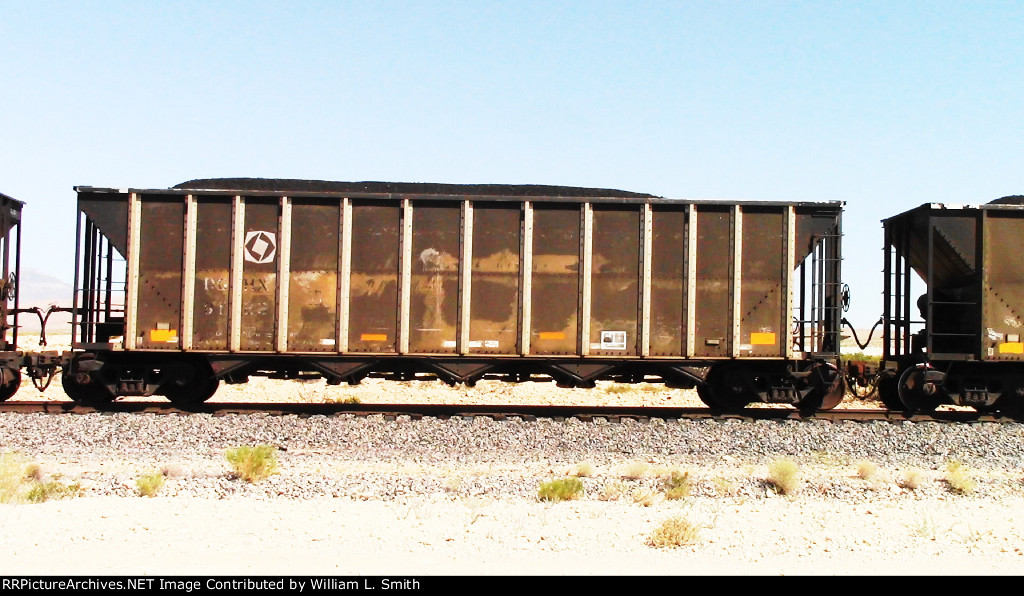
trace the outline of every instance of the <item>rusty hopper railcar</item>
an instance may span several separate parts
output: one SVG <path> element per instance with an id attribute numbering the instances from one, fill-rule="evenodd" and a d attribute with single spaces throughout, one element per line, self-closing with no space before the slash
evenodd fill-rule
<path id="1" fill-rule="evenodd" d="M 883 313 L 883 360 L 887 373 L 879 381 L 880 396 L 890 409 L 929 411 L 944 403 L 972 406 L 981 411 L 1001 410 L 1017 417 L 1024 411 L 1024 245 L 1024 205 L 1019 204 L 1022 197 L 1010 197 L 982 205 L 927 204 L 884 220 L 885 254 L 885 303 Z M 919 295 L 912 287 L 912 271 L 924 282 L 925 291 Z"/>
<path id="2" fill-rule="evenodd" d="M 369 375 L 400 379 L 437 378 L 451 384 L 495 378 L 516 381 L 551 379 L 569 386 L 592 386 L 596 380 L 661 380 L 673 386 L 697 386 L 706 403 L 735 408 L 752 401 L 789 402 L 805 407 L 832 407 L 841 399 L 836 368 L 840 314 L 841 202 L 767 203 L 668 200 L 636 193 L 570 187 L 327 182 L 248 179 L 197 180 L 166 191 L 77 187 L 80 219 L 74 326 L 74 356 L 63 371 L 64 388 L 74 400 L 98 405 L 120 396 L 161 394 L 186 407 L 210 398 L 220 381 L 243 382 L 251 375 L 324 376 L 329 383 L 356 382 Z"/>
<path id="3" fill-rule="evenodd" d="M 0 402 L 8 399 L 19 389 L 21 381 L 22 356 L 17 352 L 19 306 L 18 301 L 18 283 L 20 271 L 21 215 L 24 204 L 4 194 L 0 194 L 0 266 L 2 273 L 0 280 Z"/>

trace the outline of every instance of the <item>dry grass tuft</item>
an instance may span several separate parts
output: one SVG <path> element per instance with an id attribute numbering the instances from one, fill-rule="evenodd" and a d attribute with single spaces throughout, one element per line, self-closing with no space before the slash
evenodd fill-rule
<path id="1" fill-rule="evenodd" d="M 616 501 L 621 499 L 628 491 L 628 487 L 625 483 L 618 481 L 614 481 L 604 485 L 598 497 L 600 501 Z"/>
<path id="2" fill-rule="evenodd" d="M 857 461 L 857 475 L 862 479 L 870 481 L 878 476 L 879 466 L 873 462 L 865 460 Z"/>
<path id="3" fill-rule="evenodd" d="M 277 448 L 272 445 L 263 444 L 255 446 L 242 446 L 226 450 L 225 456 L 232 466 L 235 477 L 251 482 L 256 482 L 278 473 L 279 467 L 276 455 Z"/>
<path id="4" fill-rule="evenodd" d="M 591 477 L 595 474 L 595 469 L 593 465 L 589 463 L 581 463 L 576 466 L 576 469 L 574 475 L 578 477 Z"/>
<path id="5" fill-rule="evenodd" d="M 37 464 L 29 462 L 21 455 L 14 453 L 6 453 L 0 456 L 0 503 L 40 503 L 51 499 L 70 498 L 78 495 L 82 488 L 77 483 L 65 484 L 56 478 L 48 481 L 44 481 L 41 467 Z"/>
<path id="6" fill-rule="evenodd" d="M 657 499 L 657 493 L 652 490 L 642 488 L 638 488 L 632 492 L 632 499 L 635 504 L 646 507 L 650 507 L 654 505 Z"/>
<path id="7" fill-rule="evenodd" d="M 913 468 L 905 471 L 901 480 L 898 484 L 901 488 L 912 490 L 917 490 L 921 488 L 925 481 L 925 475 L 924 471 L 916 468 Z"/>
<path id="8" fill-rule="evenodd" d="M 557 502 L 568 500 L 575 500 L 583 496 L 584 492 L 584 487 L 582 481 L 577 478 L 564 478 L 541 483 L 538 492 L 538 501 Z"/>
<path id="9" fill-rule="evenodd" d="M 622 477 L 633 480 L 638 480 L 647 476 L 650 471 L 650 465 L 644 462 L 633 462 L 627 466 Z"/>
<path id="10" fill-rule="evenodd" d="M 966 495 L 972 493 L 977 486 L 977 481 L 973 478 L 973 474 L 968 466 L 957 460 L 952 460 L 947 463 L 946 481 L 952 492 L 961 495 Z"/>
<path id="11" fill-rule="evenodd" d="M 658 548 L 671 548 L 696 543 L 700 539 L 698 527 L 682 517 L 674 517 L 666 520 L 655 529 L 648 539 L 647 545 Z"/>
<path id="12" fill-rule="evenodd" d="M 770 463 L 768 471 L 768 481 L 777 493 L 784 495 L 792 495 L 798 492 L 801 483 L 799 475 L 799 469 L 796 463 L 788 459 L 780 459 Z"/>
<path id="13" fill-rule="evenodd" d="M 692 492 L 692 483 L 691 476 L 689 471 L 684 472 L 672 471 L 669 475 L 663 478 L 662 484 L 665 494 L 666 500 L 679 500 L 690 496 Z"/>
<path id="14" fill-rule="evenodd" d="M 136 480 L 136 486 L 141 496 L 148 497 L 154 497 L 164 485 L 165 475 L 160 471 L 156 471 L 140 475 Z"/>

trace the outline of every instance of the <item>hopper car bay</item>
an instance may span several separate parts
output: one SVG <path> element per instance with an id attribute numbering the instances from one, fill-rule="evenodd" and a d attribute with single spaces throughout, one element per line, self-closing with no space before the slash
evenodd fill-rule
<path id="1" fill-rule="evenodd" d="M 474 384 L 478 379 L 553 380 L 561 385 L 589 387 L 599 380 L 663 382 L 672 387 L 696 387 L 702 400 L 713 408 L 736 409 L 752 402 L 790 403 L 803 410 L 830 409 L 843 399 L 839 343 L 846 292 L 841 278 L 842 202 L 758 202 L 673 200 L 622 191 L 573 187 L 330 182 L 251 179 L 194 180 L 170 189 L 78 188 L 78 234 L 71 352 L 59 355 L 17 352 L 17 327 L 17 277 L 21 203 L 3 196 L 4 339 L 0 398 L 14 395 L 23 369 L 36 381 L 60 371 L 64 389 L 77 402 L 98 407 L 126 395 L 164 395 L 180 407 L 195 407 L 213 395 L 220 382 L 243 382 L 255 374 L 290 378 L 325 377 L 328 383 L 356 383 L 368 376 Z M 1004 204 L 953 209 L 931 204 L 886 220 L 886 298 L 882 318 L 884 355 L 878 393 L 891 409 L 927 410 L 948 402 L 1018 413 L 1023 391 L 1018 311 L 1023 309 L 1024 271 L 999 253 L 1019 243 L 1022 207 Z M 922 319 L 912 315 L 910 307 L 910 270 L 926 281 Z"/>

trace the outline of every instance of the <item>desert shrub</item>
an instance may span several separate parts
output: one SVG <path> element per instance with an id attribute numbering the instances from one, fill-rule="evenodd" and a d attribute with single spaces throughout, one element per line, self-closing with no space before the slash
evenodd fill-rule
<path id="1" fill-rule="evenodd" d="M 785 459 L 781 459 L 773 462 L 769 465 L 768 473 L 768 481 L 779 494 L 790 495 L 794 494 L 798 491 L 800 486 L 799 469 L 796 463 L 791 460 Z"/>
<path id="2" fill-rule="evenodd" d="M 251 482 L 256 482 L 278 473 L 279 468 L 276 453 L 277 447 L 264 444 L 256 446 L 241 446 L 227 450 L 225 455 L 228 461 L 232 465 L 235 477 Z"/>
<path id="3" fill-rule="evenodd" d="M 80 486 L 76 484 L 65 484 L 56 479 L 44 481 L 41 469 L 37 464 L 28 462 L 23 456 L 15 453 L 0 454 L 0 503 L 39 503 L 54 498 L 65 498 L 75 496 L 80 492 Z"/>
<path id="4" fill-rule="evenodd" d="M 604 392 L 611 394 L 619 394 L 632 392 L 634 388 L 631 384 L 610 383 L 604 387 Z"/>
<path id="5" fill-rule="evenodd" d="M 904 473 L 902 479 L 899 483 L 900 487 L 910 490 L 918 490 L 923 484 L 925 480 L 925 475 L 923 471 L 917 468 L 906 470 Z"/>
<path id="6" fill-rule="evenodd" d="M 652 533 L 648 539 L 648 545 L 658 548 L 676 547 L 697 542 L 699 538 L 699 527 L 682 517 L 673 517 L 662 522 Z"/>
<path id="7" fill-rule="evenodd" d="M 147 497 L 152 497 L 156 495 L 163 486 L 165 477 L 164 473 L 157 471 L 140 475 L 136 480 L 136 485 L 140 495 Z"/>
<path id="8" fill-rule="evenodd" d="M 954 493 L 964 495 L 972 493 L 977 485 L 972 473 L 968 466 L 956 460 L 952 460 L 947 463 L 946 470 L 946 481 L 949 487 Z"/>
<path id="9" fill-rule="evenodd" d="M 720 476 L 719 476 L 712 479 L 712 483 L 717 493 L 722 495 L 729 496 L 735 495 L 739 489 L 737 482 L 733 480 Z"/>
<path id="10" fill-rule="evenodd" d="M 52 499 L 59 499 L 70 498 L 78 495 L 82 489 L 77 483 L 67 484 L 62 483 L 57 478 L 46 482 L 34 481 L 31 483 L 25 496 L 25 500 L 30 503 L 40 503 Z"/>
<path id="11" fill-rule="evenodd" d="M 575 472 L 575 476 L 580 477 L 590 477 L 594 475 L 595 471 L 594 466 L 589 463 L 582 463 L 577 466 Z"/>
<path id="12" fill-rule="evenodd" d="M 27 476 L 26 464 L 21 457 L 12 453 L 5 453 L 0 456 L 0 502 L 5 503 L 17 502 L 23 498 L 29 483 Z"/>
<path id="13" fill-rule="evenodd" d="M 656 491 L 643 488 L 636 488 L 631 494 L 633 503 L 645 507 L 650 507 L 654 505 L 658 496 Z"/>
<path id="14" fill-rule="evenodd" d="M 584 493 L 584 487 L 582 481 L 577 478 L 562 478 L 541 483 L 538 490 L 538 500 L 543 501 L 558 502 L 566 500 L 574 500 L 580 498 Z"/>
<path id="15" fill-rule="evenodd" d="M 662 484 L 665 494 L 666 499 L 671 500 L 678 500 L 690 496 L 692 489 L 692 482 L 689 471 L 685 472 L 673 471 L 663 479 Z"/>
<path id="16" fill-rule="evenodd" d="M 614 481 L 604 485 L 598 498 L 602 501 L 613 501 L 621 499 L 628 491 L 628 487 L 624 482 Z"/>
<path id="17" fill-rule="evenodd" d="M 857 473 L 859 477 L 865 480 L 872 480 L 878 474 L 879 466 L 873 462 L 865 460 L 857 461 Z"/>
<path id="18" fill-rule="evenodd" d="M 650 465 L 644 462 L 634 462 L 628 465 L 623 475 L 626 478 L 635 480 L 643 478 L 649 473 Z"/>

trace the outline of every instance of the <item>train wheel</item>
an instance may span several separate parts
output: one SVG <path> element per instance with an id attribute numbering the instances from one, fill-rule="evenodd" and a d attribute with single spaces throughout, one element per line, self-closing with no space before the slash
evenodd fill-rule
<path id="1" fill-rule="evenodd" d="M 906 370 L 901 376 L 898 385 L 899 398 L 905 409 L 912 413 L 925 413 L 933 411 L 942 403 L 942 394 L 941 385 L 944 375 L 927 364 L 920 364 Z"/>
<path id="2" fill-rule="evenodd" d="M 816 366 L 809 377 L 808 383 L 813 387 L 807 395 L 798 405 L 802 410 L 831 410 L 840 404 L 844 396 L 843 380 L 836 367 L 830 363 L 824 363 Z"/>
<path id="3" fill-rule="evenodd" d="M 82 372 L 72 374 L 65 371 L 61 376 L 63 388 L 68 397 L 77 403 L 86 406 L 100 408 L 112 402 L 115 397 L 106 386 L 96 381 L 89 373 Z"/>
<path id="4" fill-rule="evenodd" d="M 5 401 L 14 395 L 20 387 L 21 383 L 21 372 L 15 369 L 0 369 L 0 379 L 3 379 L 0 383 L 0 402 Z"/>
<path id="5" fill-rule="evenodd" d="M 204 361 L 185 362 L 173 367 L 168 367 L 173 373 L 173 378 L 162 387 L 162 391 L 175 406 L 184 409 L 194 408 L 203 403 L 213 396 L 219 386 L 219 379 L 215 378 L 211 367 Z"/>
<path id="6" fill-rule="evenodd" d="M 904 408 L 902 401 L 900 400 L 898 386 L 898 379 L 894 372 L 888 370 L 880 372 L 878 377 L 875 382 L 876 384 L 878 398 L 888 410 L 898 411 Z"/>
<path id="7" fill-rule="evenodd" d="M 713 388 L 708 383 L 704 383 L 697 386 L 696 388 L 698 396 L 705 405 L 712 408 L 720 408 L 719 404 L 715 397 Z"/>
<path id="8" fill-rule="evenodd" d="M 703 401 L 712 407 L 722 408 L 728 410 L 741 410 L 754 399 L 753 393 L 750 389 L 750 374 L 746 367 L 737 364 L 727 363 L 717 365 L 712 368 L 708 376 L 705 391 L 707 395 L 701 395 L 699 387 L 698 393 Z"/>
<path id="9" fill-rule="evenodd" d="M 1004 391 L 995 405 L 996 409 L 1005 416 L 1019 420 L 1024 419 L 1024 384 L 1016 383 L 1009 387 L 1008 391 Z"/>

